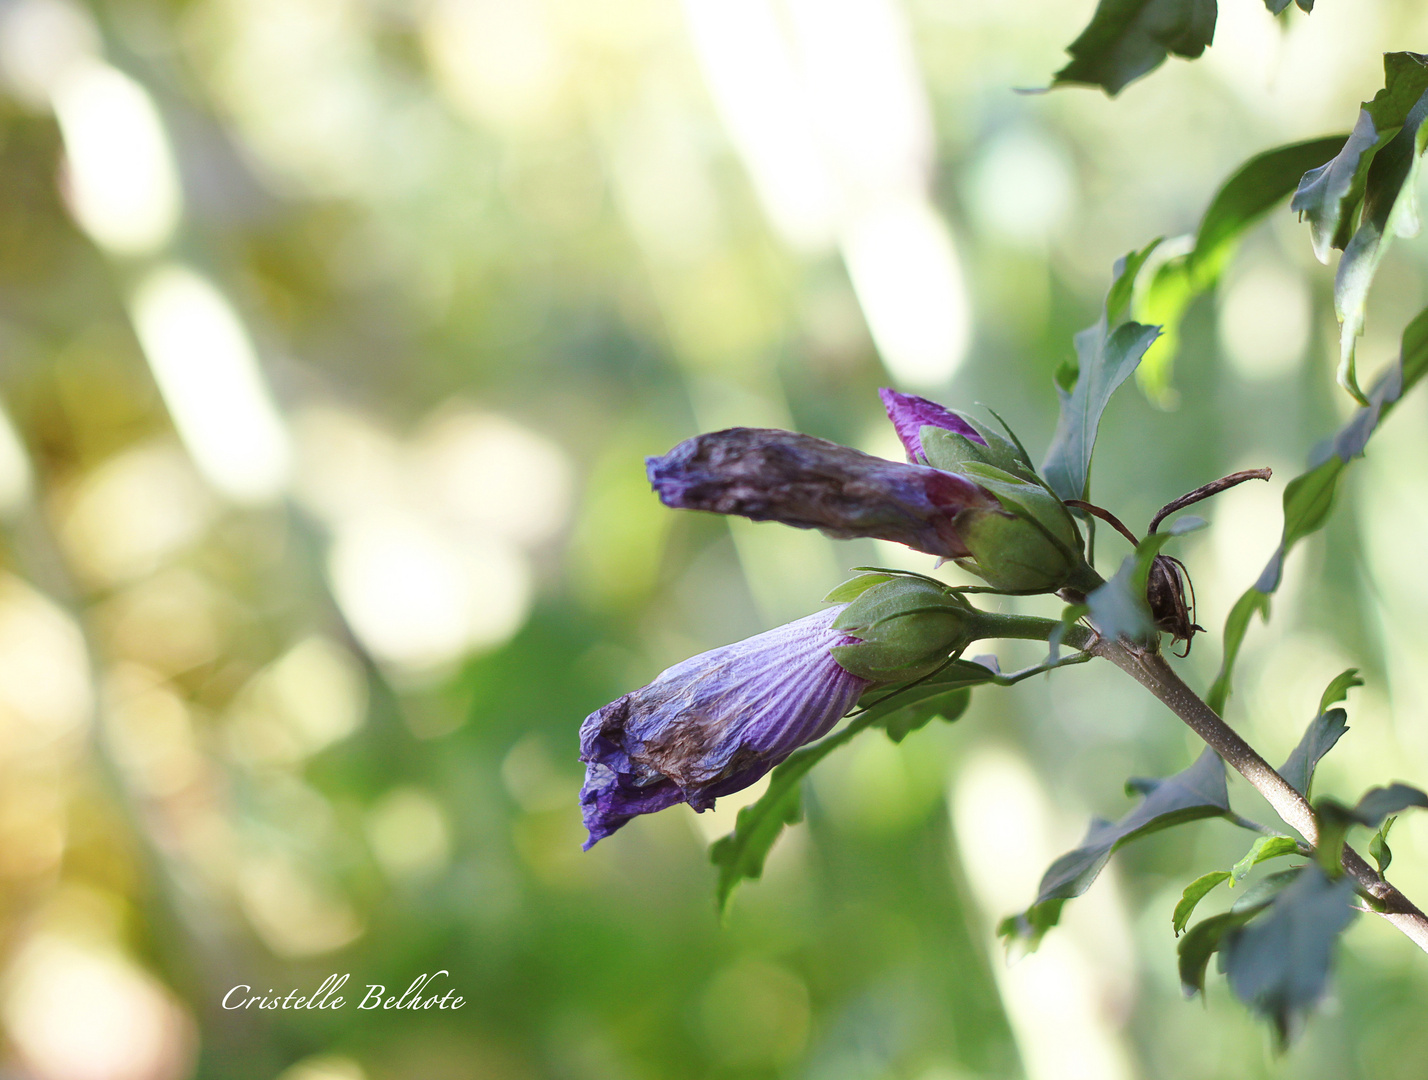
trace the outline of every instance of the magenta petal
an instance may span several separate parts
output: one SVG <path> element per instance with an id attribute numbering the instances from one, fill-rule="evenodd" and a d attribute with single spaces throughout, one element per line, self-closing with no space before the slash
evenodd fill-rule
<path id="1" fill-rule="evenodd" d="M 944 407 L 923 397 L 899 393 L 889 388 L 880 388 L 879 394 L 889 418 L 905 448 L 909 461 L 915 463 L 925 460 L 920 441 L 921 427 L 930 426 L 953 431 L 983 445 L 985 441 L 969 424 Z"/>

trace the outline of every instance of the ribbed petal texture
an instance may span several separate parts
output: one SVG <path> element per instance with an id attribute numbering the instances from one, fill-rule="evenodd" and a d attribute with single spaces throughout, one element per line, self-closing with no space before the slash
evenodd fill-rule
<path id="1" fill-rule="evenodd" d="M 712 806 L 716 797 L 747 787 L 800 746 L 825 735 L 853 706 L 869 682 L 841 669 L 828 650 L 857 640 L 830 627 L 845 605 L 839 605 L 748 639 L 695 656 L 662 672 L 652 683 L 592 713 L 581 727 L 581 758 L 588 766 L 581 807 L 590 836 L 587 848 L 633 818 L 684 801 L 700 811 Z"/>
<path id="2" fill-rule="evenodd" d="M 774 429 L 734 428 L 688 438 L 664 456 L 647 458 L 647 475 L 665 506 L 744 516 L 756 521 L 771 520 L 802 528 L 816 528 L 834 538 L 872 537 L 889 540 L 943 558 L 959 558 L 971 554 L 956 532 L 953 520 L 963 509 L 999 509 L 996 498 L 966 477 L 919 465 L 891 462 L 815 437 Z"/>
<path id="3" fill-rule="evenodd" d="M 917 463 L 924 460 L 919 431 L 925 426 L 942 428 L 964 435 L 972 441 L 985 445 L 985 440 L 968 424 L 955 414 L 938 404 L 920 396 L 903 394 L 888 388 L 880 388 L 879 394 L 889 418 L 905 448 L 909 462 Z"/>

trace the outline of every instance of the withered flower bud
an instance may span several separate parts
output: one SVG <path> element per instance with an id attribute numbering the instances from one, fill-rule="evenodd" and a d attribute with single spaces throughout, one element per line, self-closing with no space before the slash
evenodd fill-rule
<path id="1" fill-rule="evenodd" d="M 589 847 L 635 817 L 687 801 L 698 812 L 712 807 L 716 798 L 749 786 L 799 747 L 824 735 L 853 707 L 869 682 L 837 664 L 831 650 L 858 640 L 833 624 L 848 605 L 838 605 L 756 636 L 697 655 L 665 670 L 653 682 L 589 714 L 580 730 L 581 760 L 588 764 L 581 800 Z"/>
<path id="2" fill-rule="evenodd" d="M 969 509 L 998 510 L 1001 505 L 989 491 L 966 477 L 927 467 L 888 461 L 819 438 L 775 429 L 734 428 L 688 438 L 664 456 L 647 458 L 647 475 L 665 506 L 740 515 L 757 521 L 775 521 L 801 528 L 815 528 L 834 538 L 872 537 L 893 541 L 932 555 L 953 559 L 972 554 L 954 524 L 958 515 Z"/>

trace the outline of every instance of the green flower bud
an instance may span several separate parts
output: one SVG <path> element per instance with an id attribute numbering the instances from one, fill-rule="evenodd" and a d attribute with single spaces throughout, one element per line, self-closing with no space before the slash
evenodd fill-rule
<path id="1" fill-rule="evenodd" d="M 973 641 L 985 635 L 983 618 L 963 599 L 930 579 L 870 573 L 847 583 L 831 594 L 829 599 L 852 600 L 831 626 L 860 641 L 831 648 L 835 661 L 849 673 L 874 682 L 906 681 L 928 675 Z"/>
<path id="2" fill-rule="evenodd" d="M 1052 540 L 1044 529 L 1032 520 L 1012 513 L 990 510 L 965 512 L 956 519 L 957 530 L 973 554 L 969 557 L 956 559 L 957 564 L 982 578 L 992 587 L 1010 592 L 1052 592 L 1077 580 L 1079 568 L 1074 554 Z"/>
<path id="3" fill-rule="evenodd" d="M 1081 586 L 1092 574 L 1084 559 L 1081 533 L 1063 502 L 1040 483 L 1028 481 L 989 464 L 974 461 L 961 464 L 960 472 L 994 495 L 1004 510 L 969 509 L 958 516 L 955 523 L 972 555 L 957 560 L 958 564 L 987 581 L 991 586 L 1014 592 L 1048 592 L 1069 585 Z"/>

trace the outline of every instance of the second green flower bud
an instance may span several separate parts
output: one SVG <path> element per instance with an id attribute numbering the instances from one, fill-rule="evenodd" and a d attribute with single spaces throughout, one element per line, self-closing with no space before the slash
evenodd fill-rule
<path id="1" fill-rule="evenodd" d="M 856 644 L 837 646 L 830 651 L 839 665 L 852 674 L 876 682 L 900 682 L 927 676 L 973 641 L 987 635 L 983 616 L 960 596 L 926 578 L 868 574 L 845 583 L 828 596 L 829 601 L 849 602 L 832 627 L 860 640 Z"/>

